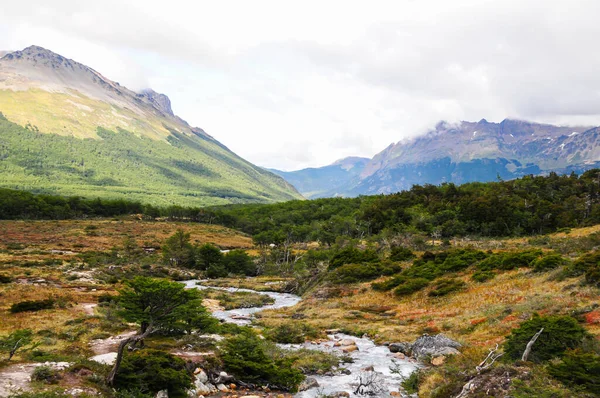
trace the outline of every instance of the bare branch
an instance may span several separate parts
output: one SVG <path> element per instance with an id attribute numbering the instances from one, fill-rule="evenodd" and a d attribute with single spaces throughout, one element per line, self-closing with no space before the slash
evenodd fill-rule
<path id="1" fill-rule="evenodd" d="M 521 360 L 526 362 L 531 352 L 532 347 L 533 345 L 541 334 L 545 328 L 541 328 L 531 339 L 527 344 L 526 348 L 522 356 Z"/>

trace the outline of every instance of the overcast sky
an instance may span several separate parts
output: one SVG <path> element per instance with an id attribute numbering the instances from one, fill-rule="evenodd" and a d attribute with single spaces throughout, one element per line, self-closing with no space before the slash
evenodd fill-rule
<path id="1" fill-rule="evenodd" d="M 425 132 L 440 120 L 500 121 L 508 117 L 561 124 L 600 124 L 600 0 L 479 0 L 303 1 L 280 0 L 142 1 L 20 0 L 3 2 L 0 17 L 0 49 L 17 50 L 34 43 L 85 64 L 134 90 L 150 87 L 171 97 L 175 113 L 211 134 L 241 156 L 261 166 L 290 170 L 325 165 L 348 155 L 372 156 L 393 142 Z"/>

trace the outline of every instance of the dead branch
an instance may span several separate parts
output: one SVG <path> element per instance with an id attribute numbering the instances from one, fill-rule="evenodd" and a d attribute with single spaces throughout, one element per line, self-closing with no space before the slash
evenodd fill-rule
<path id="1" fill-rule="evenodd" d="M 524 352 L 521 359 L 523 361 L 527 361 L 528 358 L 531 352 L 532 347 L 533 345 L 541 334 L 545 328 L 541 328 L 531 339 L 527 344 Z"/>
<path id="2" fill-rule="evenodd" d="M 490 350 L 487 356 L 480 364 L 476 366 L 476 368 L 478 375 L 482 371 L 487 369 L 490 368 L 497 359 L 504 355 L 504 353 L 497 353 L 498 349 L 498 345 L 497 343 L 495 348 Z"/>

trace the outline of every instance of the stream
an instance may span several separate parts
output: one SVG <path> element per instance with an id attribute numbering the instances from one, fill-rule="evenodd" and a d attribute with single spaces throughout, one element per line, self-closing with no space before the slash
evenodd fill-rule
<path id="1" fill-rule="evenodd" d="M 401 381 L 419 368 L 418 364 L 409 360 L 396 358 L 386 346 L 378 346 L 372 340 L 338 333 L 327 336 L 330 340 L 317 344 L 312 343 L 296 344 L 277 344 L 282 348 L 293 350 L 304 348 L 342 354 L 339 342 L 345 340 L 353 340 L 358 350 L 347 354 L 355 361 L 351 363 L 341 364 L 340 367 L 349 370 L 349 374 L 319 375 L 308 376 L 317 380 L 319 385 L 296 394 L 295 398 L 314 398 L 343 391 L 349 393 L 350 398 L 364 396 L 354 394 L 359 376 L 375 378 L 377 385 L 382 389 L 372 396 L 383 397 L 390 397 L 392 392 L 398 392 Z M 241 325 L 249 325 L 252 321 L 252 314 L 268 309 L 275 309 L 293 306 L 302 301 L 301 297 L 288 293 L 264 292 L 247 289 L 215 287 L 200 285 L 202 281 L 192 280 L 183 282 L 187 288 L 205 289 L 209 288 L 232 292 L 241 291 L 251 292 L 268 295 L 274 299 L 275 303 L 265 306 L 212 312 L 215 317 L 226 322 L 231 322 Z"/>

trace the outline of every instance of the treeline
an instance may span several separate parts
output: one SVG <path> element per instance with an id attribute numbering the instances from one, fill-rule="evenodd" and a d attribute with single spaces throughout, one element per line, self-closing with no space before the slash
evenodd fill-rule
<path id="1" fill-rule="evenodd" d="M 542 234 L 560 229 L 600 223 L 600 170 L 595 169 L 578 176 L 574 174 L 561 176 L 555 173 L 545 176 L 528 176 L 516 180 L 485 183 L 470 183 L 458 186 L 453 184 L 414 186 L 410 190 L 389 195 L 363 196 L 356 198 L 334 198 L 305 201 L 292 201 L 274 204 L 253 204 L 198 208 L 175 206 L 161 208 L 124 200 L 68 198 L 48 195 L 35 195 L 30 193 L 0 188 L 0 219 L 54 219 L 132 214 L 141 214 L 149 218 L 166 217 L 170 219 L 217 224 L 241 230 L 253 236 L 257 244 L 315 241 L 328 245 L 335 242 L 338 237 L 361 238 L 382 234 L 413 233 L 424 234 L 440 239 L 466 235 L 489 236 L 512 236 Z"/>

